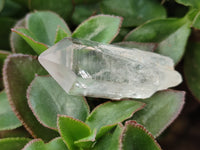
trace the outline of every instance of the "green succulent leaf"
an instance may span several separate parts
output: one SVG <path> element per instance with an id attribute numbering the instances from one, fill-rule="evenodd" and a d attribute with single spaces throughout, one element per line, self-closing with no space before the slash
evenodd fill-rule
<path id="1" fill-rule="evenodd" d="M 4 6 L 5 2 L 5 0 L 1 0 L 0 3 L 0 12 L 1 12 Z"/>
<path id="2" fill-rule="evenodd" d="M 69 149 L 70 150 L 81 150 L 81 148 L 75 145 L 74 142 L 84 138 L 90 136 L 92 132 L 89 126 L 83 122 L 79 120 L 77 120 L 68 116 L 61 116 L 59 114 L 58 119 L 58 127 L 60 134 L 64 141 L 67 145 Z"/>
<path id="3" fill-rule="evenodd" d="M 86 125 L 87 123 L 91 128 L 93 130 L 97 130 L 97 138 L 98 138 L 104 134 L 112 128 L 117 125 L 118 122 L 121 122 L 129 118 L 137 111 L 143 108 L 144 107 L 144 103 L 139 102 L 131 100 L 124 100 L 122 101 L 108 102 L 100 105 L 95 108 L 88 117 L 86 121 Z"/>
<path id="4" fill-rule="evenodd" d="M 105 43 L 110 43 L 115 37 L 118 33 L 122 22 L 122 18 L 121 17 L 105 15 L 98 15 L 96 16 L 91 17 L 87 20 L 86 20 L 76 28 L 72 35 L 73 38 L 77 38 L 89 40 Z"/>
<path id="5" fill-rule="evenodd" d="M 29 30 L 24 28 L 18 28 L 16 29 L 12 29 L 12 32 L 14 32 L 21 36 L 34 50 L 37 54 L 40 54 L 48 48 L 48 46 L 44 44 L 39 42 L 35 35 Z"/>
<path id="6" fill-rule="evenodd" d="M 150 0 L 128 0 L 124 1 L 118 0 L 103 0 L 101 3 L 101 10 L 104 12 L 102 13 L 114 15 L 121 16 L 124 18 L 123 26 L 129 27 L 133 26 L 137 26 L 142 24 L 148 20 L 158 18 L 165 18 L 166 16 L 166 12 L 163 6 L 158 2 L 154 0 L 148 1 Z"/>
<path id="7" fill-rule="evenodd" d="M 26 145 L 22 150 L 68 150 L 68 149 L 62 139 L 59 137 L 60 138 L 56 138 L 52 140 L 48 143 L 45 144 L 41 139 L 35 139 L 31 141 L 27 144 Z"/>
<path id="8" fill-rule="evenodd" d="M 52 12 L 48 11 L 36 11 L 36 12 L 28 14 L 26 17 L 26 21 L 27 27 L 35 36 L 38 40 L 38 41 L 47 45 L 50 46 L 54 45 L 55 37 L 56 39 L 56 34 L 58 26 L 59 26 L 69 35 L 67 36 L 71 35 L 71 30 L 70 32 L 69 28 L 63 19 L 61 18 L 56 14 Z M 59 2 L 53 1 L 56 2 L 57 4 L 60 4 L 60 0 Z M 46 5 L 46 3 L 48 2 L 44 1 Z M 39 1 L 41 4 L 41 0 Z M 36 0 L 32 0 L 34 1 Z M 61 6 L 63 6 L 62 4 Z M 66 7 L 65 9 L 67 9 Z"/>
<path id="9" fill-rule="evenodd" d="M 146 104 L 145 109 L 143 109 L 135 113 L 133 117 L 131 119 L 135 120 L 140 124 L 144 126 L 147 130 L 151 132 L 154 137 L 158 137 L 163 130 L 165 129 L 176 119 L 183 107 L 185 96 L 185 92 L 181 91 L 169 90 L 164 91 L 158 92 L 155 94 L 150 98 L 144 100 L 140 100 L 140 101 L 145 103 Z"/>
<path id="10" fill-rule="evenodd" d="M 182 4 L 186 6 L 191 6 L 195 8 L 200 8 L 200 1 L 198 0 L 175 0 L 176 2 Z"/>
<path id="11" fill-rule="evenodd" d="M 122 139 L 122 150 L 156 150 L 161 150 L 161 147 L 159 145 L 150 133 L 141 125 L 134 121 L 127 121 L 124 128 L 122 135 L 123 135 L 121 141 Z"/>
<path id="12" fill-rule="evenodd" d="M 10 42 L 11 48 L 13 53 L 17 53 L 28 54 L 36 55 L 36 53 L 31 47 L 21 36 L 14 32 L 11 32 L 10 38 Z M 21 28 L 25 28 L 26 26 L 25 18 L 24 18 L 20 20 L 15 24 L 14 29 Z"/>
<path id="13" fill-rule="evenodd" d="M 70 116 L 77 119 L 84 121 L 85 121 L 89 113 L 89 110 L 88 105 L 84 97 L 80 96 L 72 96 L 67 94 L 58 84 L 52 77 L 43 77 L 37 76 L 32 82 L 28 89 L 27 96 L 29 105 L 37 118 L 41 123 L 50 128 L 57 129 L 57 114 Z"/>
<path id="14" fill-rule="evenodd" d="M 41 66 L 35 57 L 29 56 L 30 55 L 14 54 L 16 55 L 11 55 L 6 59 L 3 70 L 3 76 L 6 93 L 14 111 L 17 116 L 22 122 L 24 126 L 31 135 L 36 138 L 37 137 L 41 138 L 46 141 L 51 139 L 56 136 L 57 136 L 57 132 L 54 131 L 44 127 L 39 123 L 28 106 L 26 95 L 26 91 L 30 83 L 34 78 L 35 74 L 44 75 L 48 74 L 47 73 Z"/>
<path id="15" fill-rule="evenodd" d="M 29 9 L 34 10 L 50 10 L 57 13 L 63 17 L 64 18 L 68 20 L 70 19 L 68 18 L 70 18 L 73 11 L 73 5 L 72 0 L 59 0 L 59 2 L 54 0 L 29 0 Z"/>
<path id="16" fill-rule="evenodd" d="M 3 138 L 5 139 L 0 139 L 0 146 L 1 150 L 21 150 L 26 144 L 27 143 L 31 140 L 27 138 Z"/>
<path id="17" fill-rule="evenodd" d="M 9 41 L 9 37 L 10 29 L 15 23 L 15 20 L 12 19 L 7 17 L 0 17 L 0 27 L 1 25 L 0 30 L 0 49 L 8 49 L 6 50 L 10 49 Z"/>
<path id="18" fill-rule="evenodd" d="M 64 38 L 69 36 L 69 34 L 60 26 L 58 26 L 56 31 L 56 35 L 54 43 L 57 43 L 58 42 Z"/>
<path id="19" fill-rule="evenodd" d="M 184 65 L 184 71 L 185 77 L 188 87 L 192 93 L 196 98 L 199 102 L 200 100 L 200 95 L 199 90 L 200 92 L 200 85 L 199 87 L 200 81 L 199 77 L 200 75 L 200 67 L 199 69 L 200 61 L 200 50 L 199 52 L 200 47 L 200 43 L 198 42 L 190 42 L 188 46 L 186 56 L 185 54 Z"/>
<path id="20" fill-rule="evenodd" d="M 4 91 L 0 93 L 0 131 L 5 130 L 9 130 L 14 129 L 22 125 L 21 124 L 21 123 L 15 115 L 11 108 L 11 107 L 8 101 L 6 93 Z"/>
<path id="21" fill-rule="evenodd" d="M 157 43 L 147 43 L 135 42 L 129 41 L 125 41 L 123 42 L 115 43 L 115 45 L 116 45 L 127 48 L 135 48 L 146 51 L 154 51 L 157 47 Z"/>
<path id="22" fill-rule="evenodd" d="M 138 27 L 130 32 L 125 38 L 126 41 L 145 42 L 153 42 L 158 43 L 158 48 L 157 46 L 156 52 L 163 55 L 171 57 L 174 61 L 176 63 L 178 63 L 182 57 L 185 51 L 186 44 L 191 31 L 190 28 L 189 23 L 184 19 L 179 19 L 169 18 L 167 19 L 161 19 L 149 21 L 146 23 Z"/>
<path id="23" fill-rule="evenodd" d="M 118 125 L 114 131 L 113 133 L 109 133 L 105 134 L 102 138 L 99 139 L 92 149 L 93 150 L 119 150 L 121 145 L 120 139 L 121 141 L 121 135 L 123 130 L 123 126 L 120 124 L 118 124 Z"/>

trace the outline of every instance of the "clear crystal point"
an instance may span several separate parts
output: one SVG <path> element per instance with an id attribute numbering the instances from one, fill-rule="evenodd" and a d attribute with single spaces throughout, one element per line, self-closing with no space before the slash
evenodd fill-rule
<path id="1" fill-rule="evenodd" d="M 130 98 L 148 98 L 157 91 L 178 85 L 182 80 L 181 76 L 178 72 L 174 70 L 174 64 L 172 59 L 158 54 L 137 49 L 130 49 L 86 40 L 82 40 L 67 38 L 65 38 L 44 52 L 39 57 L 39 61 L 42 65 L 67 93 L 74 95 L 80 95 L 113 99 Z"/>

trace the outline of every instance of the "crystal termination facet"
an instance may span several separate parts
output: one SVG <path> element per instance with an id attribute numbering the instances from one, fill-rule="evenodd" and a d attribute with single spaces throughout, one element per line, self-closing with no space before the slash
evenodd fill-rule
<path id="1" fill-rule="evenodd" d="M 119 47 L 117 46 L 90 41 L 69 38 L 65 38 L 44 52 L 39 57 L 39 61 L 41 64 L 59 84 L 67 93 L 74 95 L 81 95 L 95 97 L 115 99 L 128 98 L 147 98 L 154 94 L 157 91 L 166 89 L 178 85 L 182 80 L 181 76 L 178 72 L 174 70 L 174 64 L 171 58 L 154 53 L 132 48 L 133 49 Z"/>

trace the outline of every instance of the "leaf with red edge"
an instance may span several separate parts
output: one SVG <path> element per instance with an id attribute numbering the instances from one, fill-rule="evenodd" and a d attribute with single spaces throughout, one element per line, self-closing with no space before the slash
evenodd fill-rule
<path id="1" fill-rule="evenodd" d="M 131 119 L 135 120 L 142 125 L 156 137 L 160 135 L 164 129 L 165 129 L 176 119 L 183 107 L 184 103 L 185 96 L 185 92 L 184 91 L 166 90 L 164 91 L 158 92 L 148 99 L 140 100 L 139 101 L 143 102 L 146 104 L 145 109 L 143 109 L 135 113 L 133 117 Z"/>
<path id="2" fill-rule="evenodd" d="M 78 96 L 68 95 L 58 84 L 52 77 L 42 76 L 37 76 L 31 83 L 27 91 L 28 104 L 36 117 L 44 126 L 57 130 L 57 114 L 63 115 L 67 115 L 80 120 L 85 121 L 89 113 L 89 107 L 84 97 L 80 96 Z"/>
<path id="3" fill-rule="evenodd" d="M 38 41 L 38 40 L 34 34 L 29 30 L 24 28 L 15 28 L 17 29 L 12 29 L 12 32 L 14 32 L 21 36 L 35 51 L 37 54 L 40 54 L 48 48 L 48 46 Z"/>
<path id="4" fill-rule="evenodd" d="M 11 34 L 11 43 L 13 51 L 25 53 L 32 53 L 30 49 L 30 47 L 25 44 L 23 40 L 16 35 L 16 33 L 22 37 L 34 50 L 37 54 L 39 54 L 45 50 L 50 46 L 54 45 L 54 43 L 56 36 L 56 30 L 58 26 L 62 28 L 66 33 L 67 35 L 71 35 L 71 32 L 69 28 L 63 19 L 55 13 L 50 11 L 37 11 L 35 12 L 27 14 L 22 20 L 21 20 L 16 24 L 14 29 L 11 31 L 16 32 Z M 27 50 L 19 50 L 21 49 L 19 48 L 24 49 L 23 45 L 27 47 L 24 47 L 29 49 Z M 58 37 L 61 38 L 61 36 Z M 62 36 L 63 38 L 63 33 Z"/>
<path id="5" fill-rule="evenodd" d="M 84 138 L 90 136 L 92 132 L 89 126 L 83 122 L 79 120 L 77 120 L 68 116 L 60 115 L 58 115 L 58 123 L 57 121 L 59 131 L 61 136 L 66 144 L 68 146 L 69 150 L 81 150 L 81 148 L 75 145 L 74 142 Z"/>
<path id="6" fill-rule="evenodd" d="M 47 73 L 41 66 L 35 57 L 29 56 L 30 55 L 14 54 L 16 55 L 11 55 L 6 59 L 3 70 L 3 76 L 5 88 L 8 98 L 13 110 L 24 126 L 31 135 L 36 138 L 37 137 L 44 139 L 45 141 L 49 140 L 58 135 L 55 131 L 46 128 L 39 123 L 28 106 L 26 95 L 26 91 L 30 83 L 34 78 L 36 74 L 42 75 L 46 75 Z"/>
<path id="7" fill-rule="evenodd" d="M 55 13 L 50 11 L 35 11 L 37 12 L 30 13 L 26 16 L 26 20 L 27 28 L 28 29 L 33 33 L 38 40 L 38 41 L 47 45 L 50 46 L 54 45 L 54 43 L 56 35 L 56 31 L 59 25 L 68 35 L 71 35 L 71 32 L 65 21 L 59 16 Z M 59 5 L 61 4 L 60 0 L 59 3 Z M 40 2 L 41 3 L 42 3 L 41 0 L 39 0 Z M 55 3 L 58 3 L 58 2 L 55 1 Z M 45 0 L 45 4 L 46 4 L 46 0 Z M 35 1 L 37 0 L 33 0 Z"/>
<path id="8" fill-rule="evenodd" d="M 121 138 L 122 150 L 161 150 L 161 147 L 159 145 L 150 133 L 141 125 L 134 121 L 127 121 L 125 124 L 125 125 Z"/>
<path id="9" fill-rule="evenodd" d="M 35 139 L 26 144 L 25 147 L 21 150 L 68 150 L 67 146 L 65 144 L 61 138 L 59 137 L 60 138 L 56 138 L 47 143 L 45 143 L 40 139 Z"/>
<path id="10" fill-rule="evenodd" d="M 117 125 L 117 123 L 121 122 L 131 117 L 134 113 L 143 108 L 145 104 L 143 103 L 131 100 L 121 100 L 123 101 L 107 102 L 96 107 L 87 118 L 86 123 L 87 124 L 91 127 L 92 130 L 97 130 L 97 137 L 95 138 L 99 138 L 112 128 Z"/>
<path id="11" fill-rule="evenodd" d="M 120 26 L 121 28 L 122 18 L 117 16 L 103 15 L 97 15 L 92 17 L 91 17 L 79 25 L 73 33 L 72 36 L 74 38 L 84 39 L 89 40 L 95 41 L 103 43 L 110 43 L 116 36 L 119 32 Z"/>

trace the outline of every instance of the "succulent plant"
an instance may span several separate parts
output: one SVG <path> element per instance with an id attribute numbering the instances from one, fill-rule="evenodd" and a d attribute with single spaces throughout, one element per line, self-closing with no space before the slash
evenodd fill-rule
<path id="1" fill-rule="evenodd" d="M 145 99 L 123 99 L 118 101 L 96 97 L 94 98 L 77 95 L 70 95 L 63 90 L 59 85 L 38 62 L 38 56 L 43 52 L 66 37 L 89 40 L 107 44 L 108 43 L 130 48 L 138 48 L 142 50 L 154 52 L 171 58 L 177 66 L 184 70 L 184 79 L 190 91 L 199 103 L 200 99 L 199 89 L 200 81 L 199 60 L 200 56 L 199 52 L 200 44 L 199 40 L 200 20 L 200 0 L 177 0 L 173 1 L 145 0 L 128 0 L 124 1 L 116 0 L 62 0 L 58 2 L 53 0 L 0 0 L 0 66 L 2 69 L 0 84 L 1 91 L 0 96 L 0 149 L 5 150 L 123 150 L 160 150 L 162 146 L 158 144 L 157 140 L 166 129 L 178 116 L 182 110 L 185 102 L 185 91 L 190 92 L 184 87 L 180 87 L 159 91 L 149 98 Z M 171 10 L 172 7 L 177 7 L 176 11 Z"/>

